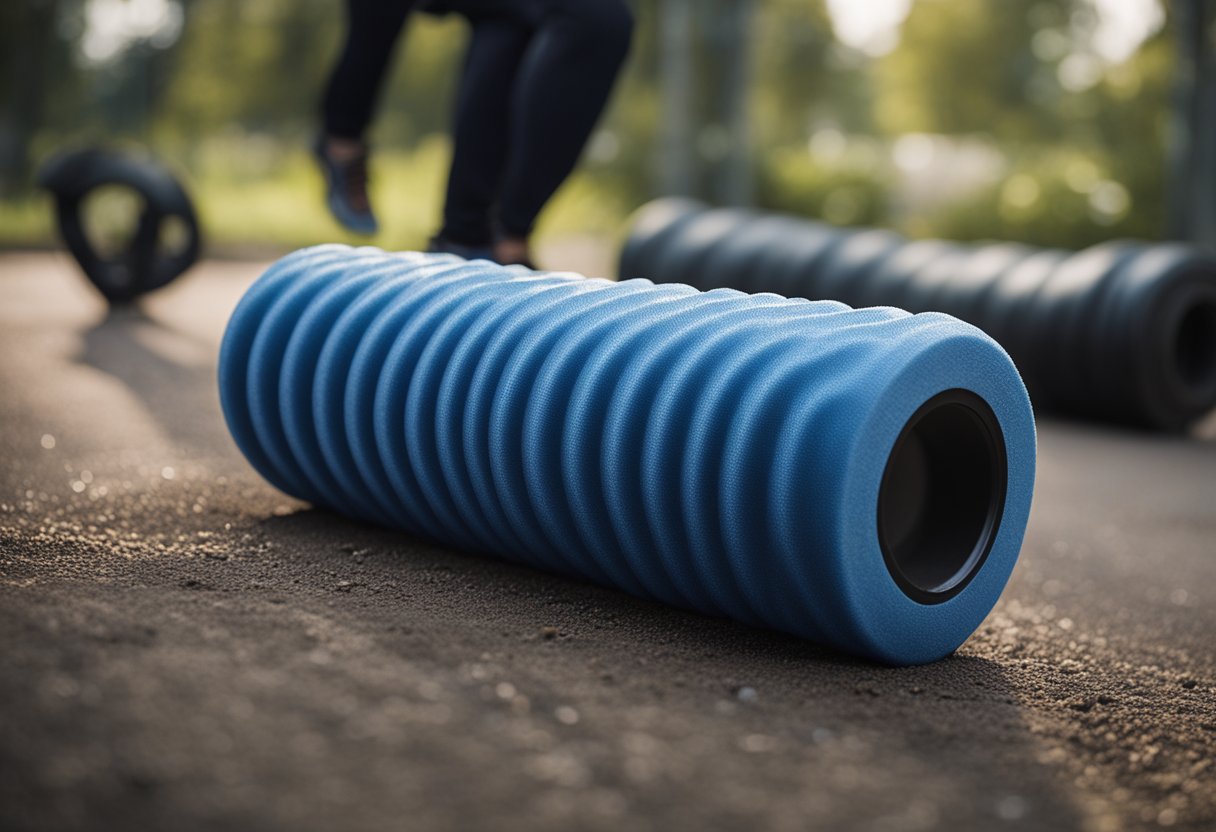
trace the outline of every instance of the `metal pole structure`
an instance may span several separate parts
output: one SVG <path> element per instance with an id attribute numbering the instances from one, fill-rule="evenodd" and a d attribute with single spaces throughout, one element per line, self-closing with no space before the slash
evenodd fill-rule
<path id="1" fill-rule="evenodd" d="M 722 116 L 730 141 L 729 150 L 723 162 L 723 170 L 716 180 L 719 202 L 735 206 L 750 206 L 753 196 L 753 178 L 750 113 L 751 49 L 751 27 L 754 10 L 754 0 L 727 0 L 723 23 L 721 51 L 725 61 L 722 96 Z"/>
<path id="2" fill-rule="evenodd" d="M 1177 0 L 1174 7 L 1178 40 L 1178 77 L 1172 126 L 1170 157 L 1169 232 L 1172 237 L 1216 248 L 1216 4 L 1207 0 Z"/>
<path id="3" fill-rule="evenodd" d="M 658 178 L 662 195 L 691 195 L 693 175 L 692 166 L 693 147 L 692 136 L 692 52 L 691 45 L 693 18 L 692 0 L 663 0 L 660 9 L 660 35 L 659 39 L 661 78 L 661 131 L 658 159 Z"/>

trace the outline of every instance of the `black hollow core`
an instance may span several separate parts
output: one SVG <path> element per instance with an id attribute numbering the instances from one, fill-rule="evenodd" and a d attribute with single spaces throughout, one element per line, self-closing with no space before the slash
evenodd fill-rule
<path id="1" fill-rule="evenodd" d="M 984 399 L 969 391 L 954 388 L 932 397 L 912 415 L 896 441 L 881 481 L 878 504 L 878 534 L 884 560 L 896 583 L 911 599 L 924 604 L 940 603 L 959 593 L 981 568 L 996 535 L 1003 511 L 1007 479 L 1007 460 L 1003 435 L 995 415 Z"/>
<path id="2" fill-rule="evenodd" d="M 1189 386 L 1202 390 L 1216 385 L 1216 300 L 1205 298 L 1185 311 L 1180 322 L 1174 344 L 1174 354 L 1177 368 L 1182 379 Z"/>

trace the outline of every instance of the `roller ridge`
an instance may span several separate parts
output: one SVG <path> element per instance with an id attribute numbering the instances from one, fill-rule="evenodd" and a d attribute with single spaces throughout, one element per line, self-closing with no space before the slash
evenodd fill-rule
<path id="1" fill-rule="evenodd" d="M 1216 408 L 1216 256 L 1185 245 L 1113 241 L 1076 253 L 1005 243 L 973 245 L 935 241 L 908 241 L 888 231 L 839 229 L 821 223 L 736 209 L 715 209 L 684 199 L 656 201 L 640 211 L 618 265 L 621 277 L 645 276 L 660 282 L 682 282 L 704 289 L 727 286 L 750 292 L 770 291 L 793 296 L 837 299 L 852 306 L 889 305 L 915 312 L 940 311 L 979 326 L 1007 349 L 1022 373 L 1037 405 L 1055 412 L 1170 431 L 1183 430 Z"/>
<path id="2" fill-rule="evenodd" d="M 829 458 L 848 451 L 843 441 L 826 444 L 810 437 L 837 412 L 880 412 L 885 389 L 873 370 L 912 362 L 910 356 L 965 344 L 1006 370 L 1018 408 L 1025 395 L 1005 354 L 974 329 L 941 315 L 914 315 L 892 308 L 852 309 L 841 303 L 629 280 L 620 283 L 434 256 L 325 245 L 290 255 L 272 266 L 250 289 L 233 314 L 221 346 L 220 385 L 224 414 L 240 450 L 271 484 L 309 503 L 458 548 L 487 553 L 620 588 L 642 597 L 778 629 L 886 661 L 908 663 L 939 657 L 962 641 L 955 632 L 923 647 L 885 647 L 875 635 L 860 637 L 839 606 L 840 578 L 817 574 L 814 560 L 845 534 L 835 498 L 791 513 L 789 500 L 814 495 L 846 463 Z M 797 452 L 812 454 L 778 478 L 791 446 L 780 436 L 801 431 Z M 813 515 L 822 544 L 798 524 Z M 1019 541 L 1025 518 L 1013 517 L 1009 534 Z"/>

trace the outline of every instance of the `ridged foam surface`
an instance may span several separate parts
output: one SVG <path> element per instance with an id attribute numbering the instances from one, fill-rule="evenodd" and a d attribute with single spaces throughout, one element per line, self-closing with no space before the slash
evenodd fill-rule
<path id="1" fill-rule="evenodd" d="M 839 300 L 855 306 L 892 305 L 915 312 L 942 311 L 980 327 L 1008 350 L 1026 381 L 1037 409 L 1167 430 L 1182 430 L 1216 408 L 1216 257 L 1193 246 L 1113 241 L 1077 253 L 1009 243 L 970 245 L 934 240 L 909 241 L 890 231 L 839 227 L 792 217 L 734 209 L 714 209 L 691 200 L 664 199 L 641 209 L 620 260 L 620 276 L 694 285 L 702 290 L 725 286 L 747 291 Z"/>
<path id="2" fill-rule="evenodd" d="M 1020 378 L 1000 346 L 974 328 L 941 314 L 914 315 L 888 308 L 853 310 L 841 304 L 629 280 L 617 282 L 418 254 L 331 245 L 298 251 L 278 261 L 249 289 L 231 318 L 221 348 L 219 379 L 224 416 L 241 451 L 268 482 L 302 500 L 452 547 L 486 553 L 591 580 L 674 605 L 778 629 L 890 664 L 922 663 L 947 655 L 965 640 L 995 604 L 1017 558 L 1030 506 L 1035 454 L 1032 413 Z M 879 538 L 879 501 L 890 456 L 910 419 L 928 400 L 962 391 L 992 416 L 1002 470 L 991 467 L 994 512 L 985 523 L 988 545 L 970 555 L 972 572 L 938 595 L 917 600 L 899 585 Z M 933 460 L 949 436 L 919 443 L 905 478 L 920 488 L 892 487 L 891 504 L 906 499 L 937 530 L 951 526 L 952 498 L 932 501 L 929 484 L 943 482 Z M 937 557 L 894 521 L 912 561 Z"/>

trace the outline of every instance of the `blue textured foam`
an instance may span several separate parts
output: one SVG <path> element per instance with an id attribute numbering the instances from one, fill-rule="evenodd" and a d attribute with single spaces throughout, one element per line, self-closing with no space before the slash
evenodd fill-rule
<path id="1" fill-rule="evenodd" d="M 278 260 L 250 289 L 232 316 L 220 351 L 220 393 L 228 428 L 248 460 L 274 486 L 303 500 L 452 546 L 489 553 L 618 587 L 644 597 L 782 630 L 885 662 L 910 665 L 943 657 L 963 642 L 995 604 L 1017 558 L 1032 498 L 1035 452 L 1033 422 L 1024 387 L 1004 351 L 978 330 L 947 316 L 792 299 L 633 280 L 617 283 L 438 256 L 321 245 Z M 941 603 L 922 604 L 901 591 L 885 565 L 877 536 L 877 492 L 896 438 L 917 408 L 938 393 L 957 388 L 972 391 L 992 407 L 1004 436 L 1009 469 L 1003 513 L 989 556 L 963 591 Z"/>

